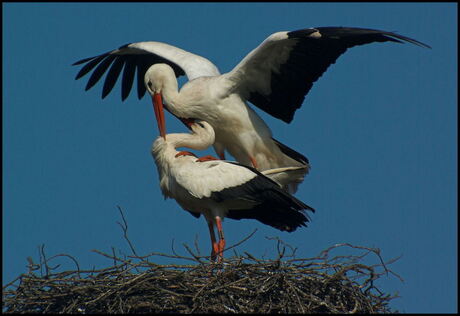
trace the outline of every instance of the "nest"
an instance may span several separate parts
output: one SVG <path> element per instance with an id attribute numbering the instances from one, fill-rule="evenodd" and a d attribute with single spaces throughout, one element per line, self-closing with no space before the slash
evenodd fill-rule
<path id="1" fill-rule="evenodd" d="M 104 313 L 390 313 L 389 302 L 396 297 L 381 292 L 373 283 L 384 274 L 392 273 L 381 260 L 378 249 L 339 244 L 326 249 L 318 257 L 306 259 L 284 258 L 284 245 L 276 259 L 264 260 L 256 258 L 248 253 L 226 259 L 220 264 L 210 262 L 199 256 L 186 257 L 153 253 L 144 257 L 132 256 L 123 259 L 99 251 L 95 251 L 115 261 L 113 267 L 97 270 L 75 270 L 56 273 L 50 265 L 51 260 L 64 256 L 74 259 L 67 255 L 58 255 L 35 265 L 29 258 L 29 273 L 22 275 L 3 289 L 3 313 L 79 313 L 83 314 Z M 149 260 L 156 255 L 191 260 L 194 264 L 180 264 L 160 265 Z M 336 256 L 330 257 L 331 251 L 340 247 L 349 247 L 362 252 L 358 255 Z M 360 262 L 371 253 L 376 254 L 380 261 L 374 265 L 366 265 Z M 38 276 L 33 272 L 44 269 L 44 275 Z"/>
<path id="2" fill-rule="evenodd" d="M 184 245 L 190 256 L 180 256 L 173 250 L 173 255 L 154 253 L 144 256 L 138 256 L 127 235 L 128 226 L 120 209 L 124 224 L 119 223 L 134 255 L 121 257 L 115 255 L 115 249 L 111 255 L 94 249 L 93 251 L 110 259 L 114 264 L 104 269 L 81 270 L 76 258 L 63 253 L 46 259 L 43 245 L 40 249 L 40 263 L 36 264 L 29 256 L 29 271 L 3 287 L 2 312 L 7 313 L 64 313 L 83 314 L 106 313 L 392 313 L 388 303 L 398 295 L 386 294 L 378 289 L 375 283 L 379 278 L 391 274 L 402 280 L 398 275 L 386 267 L 398 258 L 385 262 L 381 258 L 379 249 L 343 244 L 337 244 L 323 251 L 317 257 L 300 259 L 295 256 L 296 249 L 277 238 L 270 238 L 276 242 L 277 256 L 273 259 L 260 259 L 246 252 L 225 259 L 220 263 L 210 262 L 209 257 L 201 256 Z M 76 269 L 57 273 L 60 264 L 52 266 L 53 261 L 64 258 L 73 260 Z M 168 257 L 171 261 L 190 262 L 190 264 L 158 264 L 153 261 L 157 256 Z M 254 232 L 243 240 L 228 249 L 234 248 L 252 236 Z"/>

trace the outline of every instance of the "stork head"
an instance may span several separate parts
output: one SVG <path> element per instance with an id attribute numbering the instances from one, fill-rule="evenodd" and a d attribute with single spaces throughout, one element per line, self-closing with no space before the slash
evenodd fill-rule
<path id="1" fill-rule="evenodd" d="M 205 121 L 192 119 L 187 119 L 190 123 L 189 127 L 192 131 L 202 142 L 200 147 L 195 147 L 194 149 L 200 150 L 204 150 L 213 144 L 215 140 L 215 133 L 213 128 L 210 124 Z"/>
<path id="2" fill-rule="evenodd" d="M 152 95 L 155 93 L 162 93 L 165 86 L 172 86 L 175 82 L 177 86 L 176 76 L 173 69 L 169 65 L 162 63 L 157 63 L 159 64 L 154 64 L 148 68 L 146 72 L 144 77 L 144 81 L 147 91 Z"/>
<path id="3" fill-rule="evenodd" d="M 154 64 L 149 68 L 145 74 L 144 79 L 145 86 L 147 90 L 152 97 L 153 104 L 156 118 L 160 134 L 164 139 L 166 134 L 164 113 L 163 98 L 162 94 L 165 86 L 171 81 L 171 77 L 175 82 L 175 75 L 173 69 L 169 66 L 165 64 Z M 176 83 L 177 86 L 177 80 Z"/>
<path id="4" fill-rule="evenodd" d="M 145 74 L 144 79 L 145 86 L 150 95 L 151 95 L 160 134 L 165 139 L 165 128 L 164 109 L 168 110 L 168 99 L 170 102 L 174 94 L 173 92 L 177 93 L 178 85 L 175 73 L 172 67 L 163 63 L 158 63 L 149 67 Z M 191 125 L 194 120 L 192 119 L 181 117 L 170 111 L 175 116 L 184 123 L 187 127 L 191 129 Z M 166 107 L 163 103 L 164 99 L 166 102 Z"/>

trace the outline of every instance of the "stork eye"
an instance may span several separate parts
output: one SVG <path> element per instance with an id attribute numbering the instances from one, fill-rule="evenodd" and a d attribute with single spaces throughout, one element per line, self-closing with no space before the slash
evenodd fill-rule
<path id="1" fill-rule="evenodd" d="M 150 81 L 149 80 L 147 84 L 150 89 L 152 86 L 152 82 Z"/>

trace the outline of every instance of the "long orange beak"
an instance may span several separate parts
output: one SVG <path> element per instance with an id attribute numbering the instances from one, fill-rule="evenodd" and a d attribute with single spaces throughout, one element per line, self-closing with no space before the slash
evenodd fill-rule
<path id="1" fill-rule="evenodd" d="M 162 101 L 162 97 L 160 93 L 154 93 L 152 100 L 154 108 L 154 110 L 157 122 L 161 138 L 162 137 L 165 139 L 166 132 L 165 129 L 165 122 L 163 105 Z"/>

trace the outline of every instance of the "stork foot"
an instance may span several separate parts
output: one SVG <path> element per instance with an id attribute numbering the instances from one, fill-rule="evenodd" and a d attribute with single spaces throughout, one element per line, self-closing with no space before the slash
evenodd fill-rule
<path id="1" fill-rule="evenodd" d="M 215 262 L 217 258 L 217 256 L 219 252 L 219 245 L 216 241 L 214 244 L 213 242 L 211 254 L 210 258 L 212 262 Z"/>
<path id="2" fill-rule="evenodd" d="M 176 158 L 180 156 L 190 156 L 197 157 L 194 153 L 187 151 L 182 151 L 178 152 L 175 156 Z"/>
<path id="3" fill-rule="evenodd" d="M 201 162 L 215 160 L 220 160 L 216 158 L 211 155 L 205 155 L 207 156 L 200 157 L 195 161 L 197 162 Z"/>
<path id="4" fill-rule="evenodd" d="M 225 243 L 226 244 L 224 239 L 220 239 L 218 243 L 218 249 L 219 247 L 218 256 L 218 262 L 221 263 L 223 259 L 223 251 L 225 247 Z"/>

